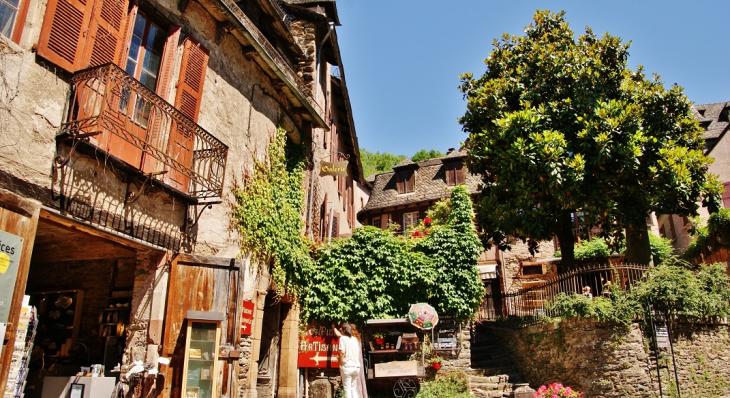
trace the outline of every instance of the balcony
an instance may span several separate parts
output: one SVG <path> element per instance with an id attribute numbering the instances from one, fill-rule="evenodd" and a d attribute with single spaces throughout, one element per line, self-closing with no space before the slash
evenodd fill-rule
<path id="1" fill-rule="evenodd" d="M 185 115 L 114 64 L 107 64 L 77 72 L 71 79 L 72 89 L 69 105 L 68 119 L 61 127 L 61 134 L 70 136 L 77 142 L 84 142 L 106 152 L 112 158 L 150 178 L 162 183 L 178 192 L 197 200 L 221 196 L 222 192 L 228 151 L 228 147 Z"/>

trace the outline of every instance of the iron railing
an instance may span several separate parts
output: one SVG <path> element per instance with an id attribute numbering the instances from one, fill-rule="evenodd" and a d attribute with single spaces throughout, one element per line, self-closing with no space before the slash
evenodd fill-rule
<path id="1" fill-rule="evenodd" d="M 577 269 L 513 293 L 501 294 L 486 294 L 476 317 L 478 322 L 508 318 L 512 317 L 520 319 L 522 324 L 530 324 L 538 321 L 545 316 L 560 316 L 548 308 L 548 303 L 560 293 L 575 294 L 581 294 L 585 286 L 590 287 L 592 296 L 610 296 L 609 286 L 617 286 L 623 288 L 627 288 L 643 278 L 649 266 L 624 264 L 598 264 Z"/>
<path id="2" fill-rule="evenodd" d="M 87 139 L 92 144 L 143 172 L 150 178 L 154 178 L 194 198 L 220 197 L 222 193 L 228 150 L 227 146 L 180 111 L 114 64 L 107 64 L 79 71 L 71 78 L 72 90 L 69 106 L 68 120 L 61 125 L 61 132 L 77 139 Z"/>

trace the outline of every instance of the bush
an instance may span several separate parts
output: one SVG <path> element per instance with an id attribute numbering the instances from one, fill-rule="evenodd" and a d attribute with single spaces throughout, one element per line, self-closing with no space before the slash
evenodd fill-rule
<path id="1" fill-rule="evenodd" d="M 438 374 L 435 380 L 423 383 L 419 392 L 416 397 L 419 398 L 466 398 L 470 397 L 468 386 L 468 376 L 466 373 L 459 371 L 440 374 Z"/>
<path id="2" fill-rule="evenodd" d="M 685 251 L 681 256 L 688 261 L 701 258 L 701 254 L 709 255 L 714 251 L 720 248 L 730 249 L 730 209 L 720 209 L 719 211 L 710 215 L 706 226 L 694 228 L 695 239 L 690 243 Z"/>
<path id="3" fill-rule="evenodd" d="M 716 316 L 725 317 L 730 316 L 730 282 L 724 265 L 720 263 L 706 265 L 702 265 L 697 275 L 699 286 L 702 292 L 699 307 L 699 316 L 704 317 Z"/>
<path id="4" fill-rule="evenodd" d="M 585 241 L 582 243 L 575 246 L 574 256 L 576 260 L 582 260 L 592 258 L 606 257 L 610 255 L 611 252 L 605 239 L 601 238 L 595 238 L 589 241 Z"/>
<path id="5" fill-rule="evenodd" d="M 649 240 L 651 252 L 655 266 L 668 263 L 675 257 L 673 253 L 674 251 L 671 240 L 662 237 L 651 233 L 649 235 Z"/>
<path id="6" fill-rule="evenodd" d="M 556 296 L 552 301 L 548 303 L 548 310 L 552 313 L 563 318 L 580 317 L 596 319 L 602 322 L 625 326 L 630 324 L 633 320 L 639 309 L 635 302 L 629 300 L 625 294 L 621 289 L 614 288 L 610 298 L 598 297 L 592 299 L 582 295 L 561 293 Z"/>

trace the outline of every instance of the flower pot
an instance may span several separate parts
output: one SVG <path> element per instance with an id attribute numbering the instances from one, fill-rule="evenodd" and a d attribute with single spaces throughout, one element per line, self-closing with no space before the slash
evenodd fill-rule
<path id="1" fill-rule="evenodd" d="M 432 364 L 432 368 L 435 370 L 439 370 L 441 367 L 441 363 L 439 362 L 433 362 Z"/>
<path id="2" fill-rule="evenodd" d="M 384 338 L 375 338 L 375 343 L 378 345 L 382 345 L 384 342 Z"/>

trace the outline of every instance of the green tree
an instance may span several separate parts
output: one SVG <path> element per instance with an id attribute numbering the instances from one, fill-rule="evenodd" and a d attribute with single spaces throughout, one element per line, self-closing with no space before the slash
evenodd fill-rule
<path id="1" fill-rule="evenodd" d="M 433 149 L 429 151 L 424 150 L 426 149 L 422 149 L 419 151 L 410 158 L 414 162 L 418 162 L 430 159 L 442 157 L 445 155 L 441 152 L 437 151 Z"/>
<path id="2" fill-rule="evenodd" d="M 373 153 L 362 148 L 360 150 L 361 161 L 363 168 L 364 175 L 367 177 L 373 174 L 389 171 L 396 165 L 407 157 L 404 155 L 394 155 L 386 152 L 382 153 L 378 152 Z"/>
<path id="3" fill-rule="evenodd" d="M 574 241 L 571 214 L 582 210 L 588 223 L 601 227 L 603 236 L 621 239 L 626 230 L 627 261 L 649 264 L 650 254 L 645 218 L 651 210 L 663 214 L 696 214 L 698 200 L 704 199 L 706 205 L 717 206 L 720 187 L 715 178 L 706 174 L 711 159 L 703 155 L 702 131 L 691 114 L 691 105 L 678 85 L 665 90 L 658 76 L 648 79 L 640 68 L 635 72 L 627 70 L 628 45 L 607 33 L 599 39 L 590 29 L 576 39 L 564 18 L 564 12 L 556 14 L 538 10 L 523 36 L 503 35 L 485 62 L 488 71 L 476 80 L 472 74 L 463 74 L 460 89 L 467 101 L 467 111 L 460 121 L 468 135 L 468 168 L 483 175 L 485 187 L 478 205 L 478 222 L 493 242 L 505 248 L 508 235 L 528 240 L 534 249 L 537 241 L 558 236 L 562 254 L 561 271 L 573 268 Z"/>

